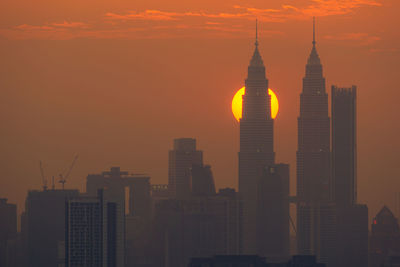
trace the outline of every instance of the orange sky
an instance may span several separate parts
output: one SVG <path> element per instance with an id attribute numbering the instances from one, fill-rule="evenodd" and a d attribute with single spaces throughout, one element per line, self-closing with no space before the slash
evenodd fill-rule
<path id="1" fill-rule="evenodd" d="M 311 16 L 317 16 L 317 47 L 323 63 L 329 94 L 331 85 L 347 86 L 358 85 L 358 181 L 359 201 L 369 204 L 371 214 L 375 214 L 384 203 L 394 208 L 394 193 L 400 190 L 400 168 L 397 160 L 400 149 L 398 114 L 400 55 L 399 16 L 400 4 L 399 0 L 334 0 L 212 1 L 108 0 L 66 1 L 36 0 L 1 0 L 0 5 L 0 120 L 2 125 L 0 133 L 0 150 L 2 173 L 0 177 L 0 197 L 6 197 L 22 206 L 27 190 L 40 188 L 41 182 L 38 161 L 43 160 L 47 175 L 55 175 L 69 165 L 75 153 L 81 155 L 66 186 L 83 188 L 86 174 L 100 172 L 115 164 L 136 173 L 150 173 L 153 183 L 167 183 L 167 152 L 172 146 L 172 139 L 178 137 L 195 137 L 204 153 L 205 162 L 211 164 L 218 186 L 237 186 L 238 124 L 231 114 L 230 102 L 235 92 L 243 86 L 248 63 L 253 50 L 255 17 L 260 20 L 260 48 L 266 67 L 269 80 L 280 101 L 280 111 L 275 126 L 277 161 L 290 162 L 292 172 L 291 187 L 293 193 L 295 186 L 295 154 L 297 143 L 297 118 L 299 110 L 299 96 L 306 60 L 311 48 Z"/>

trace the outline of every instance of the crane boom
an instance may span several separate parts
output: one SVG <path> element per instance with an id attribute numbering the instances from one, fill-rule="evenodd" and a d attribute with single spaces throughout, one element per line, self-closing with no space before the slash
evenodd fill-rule
<path id="1" fill-rule="evenodd" d="M 78 155 L 76 155 L 73 160 L 65 176 L 63 176 L 62 172 L 59 176 L 60 178 L 59 183 L 63 184 L 62 185 L 62 189 L 64 190 L 65 183 L 68 181 L 66 180 L 69 176 L 78 158 Z"/>

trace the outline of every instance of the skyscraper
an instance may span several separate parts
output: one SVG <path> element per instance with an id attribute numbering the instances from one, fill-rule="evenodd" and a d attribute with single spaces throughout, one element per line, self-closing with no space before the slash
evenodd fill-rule
<path id="1" fill-rule="evenodd" d="M 331 97 L 332 103 L 332 186 L 333 196 L 336 204 L 337 222 L 337 241 L 338 265 L 344 267 L 368 266 L 368 209 L 366 205 L 357 204 L 357 169 L 356 122 L 356 85 L 349 88 L 339 88 L 333 85 Z"/>
<path id="2" fill-rule="evenodd" d="M 138 217 L 145 221 L 150 219 L 151 214 L 150 177 L 141 174 L 137 175 L 131 174 L 125 171 L 121 171 L 119 167 L 112 167 L 110 171 L 103 172 L 100 174 L 87 175 L 87 193 L 91 196 L 96 196 L 99 189 L 107 188 L 107 200 L 116 204 L 117 221 L 116 222 L 116 248 L 117 266 L 125 266 L 126 236 L 126 223 L 125 225 L 126 216 L 125 215 Z"/>
<path id="3" fill-rule="evenodd" d="M 357 195 L 357 165 L 356 128 L 356 86 L 352 86 L 351 88 L 339 88 L 335 86 L 332 86 L 332 106 L 332 176 L 333 180 L 335 201 L 338 208 L 352 205 L 356 203 Z"/>
<path id="4" fill-rule="evenodd" d="M 10 251 L 11 241 L 15 241 L 17 234 L 17 206 L 14 204 L 7 203 L 7 199 L 0 198 L 0 267 L 13 266 L 13 262 L 15 261 L 15 256 L 11 255 Z"/>
<path id="5" fill-rule="evenodd" d="M 270 96 L 268 93 L 268 81 L 265 74 L 265 67 L 258 48 L 258 37 L 256 32 L 255 49 L 248 68 L 248 75 L 245 81 L 245 93 L 243 97 L 242 119 L 240 121 L 240 141 L 239 164 L 239 193 L 243 199 L 244 237 L 244 253 L 249 254 L 255 254 L 259 253 L 257 245 L 257 200 L 258 182 L 264 167 L 274 163 L 273 136 L 273 120 L 271 117 L 271 109 Z"/>
<path id="6" fill-rule="evenodd" d="M 54 267 L 60 263 L 60 251 L 63 251 L 65 240 L 65 204 L 67 199 L 79 196 L 79 190 L 45 190 L 43 191 L 29 191 L 26 201 L 27 236 L 28 242 L 28 258 L 29 266 Z"/>
<path id="7" fill-rule="evenodd" d="M 289 249 L 289 165 L 285 164 L 277 164 L 266 167 L 259 179 L 258 190 L 258 219 L 257 217 L 258 225 L 257 233 L 259 237 L 258 242 L 259 253 L 267 257 L 269 261 L 280 262 L 287 260 L 290 254 Z"/>
<path id="8" fill-rule="evenodd" d="M 169 159 L 168 182 L 168 187 L 171 197 L 180 199 L 189 197 L 191 193 L 191 169 L 193 164 L 203 166 L 203 155 L 202 151 L 196 150 L 196 140 L 191 138 L 180 138 L 174 140 L 174 149 L 169 151 Z"/>
<path id="9" fill-rule="evenodd" d="M 106 192 L 99 190 L 98 197 L 82 196 L 71 199 L 66 202 L 66 208 L 65 212 L 66 224 L 65 233 L 66 237 L 65 246 L 65 261 L 66 267 L 95 266 L 117 267 L 117 239 L 116 235 L 117 219 L 117 203 L 109 202 L 105 196 Z"/>
<path id="10" fill-rule="evenodd" d="M 298 119 L 298 139 L 297 162 L 297 228 L 298 254 L 313 254 L 317 255 L 317 259 L 329 266 L 334 258 L 335 239 L 336 233 L 335 227 L 336 223 L 335 208 L 333 204 L 328 202 L 331 200 L 330 157 L 330 121 L 328 113 L 328 97 L 325 86 L 325 79 L 323 75 L 323 68 L 316 48 L 315 33 L 315 20 L 314 20 L 312 49 L 306 65 L 306 72 L 303 81 L 303 88 L 300 97 L 300 115 Z"/>

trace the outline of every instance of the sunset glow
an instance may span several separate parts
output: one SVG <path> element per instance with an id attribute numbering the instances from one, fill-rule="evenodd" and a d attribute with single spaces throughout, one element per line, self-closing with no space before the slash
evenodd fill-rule
<path id="1" fill-rule="evenodd" d="M 242 117 L 242 96 L 244 95 L 245 91 L 245 87 L 241 87 L 243 88 L 239 89 L 233 98 L 232 103 L 232 112 L 237 121 L 239 121 Z M 279 104 L 278 99 L 275 93 L 270 89 L 268 89 L 269 94 L 271 97 L 271 116 L 274 120 L 275 119 L 278 113 L 279 109 Z"/>

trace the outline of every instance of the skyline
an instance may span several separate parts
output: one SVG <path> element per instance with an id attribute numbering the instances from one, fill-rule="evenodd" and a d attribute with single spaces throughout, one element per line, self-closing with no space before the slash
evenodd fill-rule
<path id="1" fill-rule="evenodd" d="M 5 148 L 2 153 L 3 163 L 8 177 L 17 177 L 15 183 L 1 179 L 0 192 L 21 208 L 27 187 L 39 189 L 41 181 L 38 163 L 41 159 L 45 164 L 47 173 L 58 175 L 52 168 L 66 169 L 76 152 L 81 156 L 65 188 L 81 188 L 85 175 L 116 165 L 137 172 L 148 172 L 154 183 L 167 183 L 167 152 L 174 137 L 195 137 L 205 155 L 205 162 L 213 167 L 217 187 L 232 186 L 237 187 L 237 175 L 226 171 L 228 166 L 237 165 L 236 154 L 238 150 L 238 125 L 231 116 L 230 101 L 236 89 L 243 84 L 244 71 L 251 53 L 253 39 L 241 37 L 236 46 L 228 48 L 225 41 L 220 39 L 207 41 L 186 40 L 181 44 L 172 39 L 156 42 L 139 40 L 137 45 L 131 41 L 111 45 L 105 41 L 80 59 L 74 56 L 69 60 L 67 50 L 84 52 L 78 43 L 96 44 L 97 40 L 71 40 L 64 44 L 59 42 L 48 44 L 43 41 L 18 41 L 16 47 L 6 54 L 1 69 L 0 87 L 5 88 L 5 97 L 2 101 L 1 110 L 6 130 L 2 138 Z M 384 113 L 388 119 L 384 121 L 374 120 L 374 125 L 370 126 L 371 118 L 381 118 L 382 110 L 367 110 L 372 105 L 395 108 L 395 81 L 378 79 L 383 75 L 395 78 L 395 69 L 383 64 L 392 61 L 397 64 L 398 52 L 378 53 L 352 46 L 337 45 L 333 39 L 318 37 L 319 51 L 324 65 L 328 89 L 333 84 L 340 86 L 359 85 L 358 137 L 359 151 L 359 200 L 368 204 L 373 215 L 383 203 L 393 207 L 394 189 L 399 183 L 394 180 L 400 172 L 395 166 L 396 150 L 400 145 L 396 137 L 400 130 L 395 126 L 396 110 Z M 296 120 L 298 113 L 298 98 L 301 87 L 301 78 L 311 42 L 311 25 L 309 20 L 303 22 L 305 39 L 298 48 L 285 44 L 289 59 L 275 57 L 278 41 L 261 35 L 260 46 L 267 70 L 267 75 L 280 100 L 281 110 L 276 122 L 275 147 L 278 162 L 289 162 L 291 166 L 291 191 L 293 195 L 295 184 L 294 164 L 296 141 Z M 130 90 L 141 91 L 143 86 L 135 86 L 128 75 L 135 71 L 135 54 L 126 59 L 123 53 L 112 60 L 117 47 L 129 52 L 130 45 L 145 48 L 146 41 L 151 43 L 150 49 L 138 61 L 144 63 L 149 56 L 160 70 L 164 65 L 157 57 L 163 52 L 174 51 L 166 57 L 172 61 L 182 51 L 188 55 L 200 50 L 200 58 L 194 62 L 188 62 L 194 58 L 178 60 L 194 68 L 194 72 L 187 72 L 189 80 L 181 75 L 179 65 L 168 72 L 176 75 L 155 73 L 152 65 L 146 67 L 146 79 L 159 74 L 162 81 L 171 81 L 167 85 L 168 92 L 159 92 L 168 104 L 157 100 L 154 114 L 149 114 L 148 123 L 140 118 L 141 110 L 154 100 L 152 96 L 159 86 L 154 82 L 150 82 L 150 92 L 144 94 L 137 100 Z M 111 72 L 113 77 L 104 85 L 90 87 L 98 74 L 105 74 L 116 66 L 124 67 L 131 66 L 121 74 Z M 18 80 L 20 74 L 6 75 L 21 66 L 24 73 L 37 67 L 40 77 L 28 76 L 25 82 Z M 84 79 L 77 72 L 92 69 L 95 65 L 89 64 L 100 55 L 105 56 L 97 70 Z M 208 48 L 223 55 L 217 56 L 218 65 L 206 70 L 207 62 L 212 60 L 207 52 Z M 72 69 L 71 86 L 58 92 L 51 91 L 57 86 L 63 87 L 70 77 L 62 72 L 63 67 Z M 204 88 L 213 80 L 212 91 L 223 88 L 216 96 L 212 94 L 204 99 Z M 388 84 L 387 97 L 375 95 L 381 83 Z M 317 36 L 322 33 L 328 22 L 318 18 Z M 224 66 L 228 66 L 219 82 L 213 72 Z M 9 70 L 10 58 L 21 51 L 25 51 Z M 165 136 L 159 137 L 152 123 L 167 130 Z M 35 63 L 28 60 L 40 55 L 44 56 L 44 63 Z M 189 113 L 194 110 L 192 122 L 182 126 L 189 120 L 181 113 Z M 176 109 L 174 99 L 181 92 L 180 103 L 185 104 Z M 0 47 L 7 48 L 14 41 L 0 40 Z M 122 130 L 110 140 L 108 135 L 116 131 L 106 125 Z M 179 77 L 179 89 L 174 89 L 173 77 Z M 163 120 L 165 109 L 174 109 L 172 114 Z M 381 189 L 381 193 L 371 199 L 371 191 Z M 353 59 L 367 55 L 362 62 L 353 63 Z M 379 63 L 369 69 L 365 66 L 369 61 Z M 74 62 L 84 63 L 76 71 L 73 66 Z M 193 86 L 194 90 L 182 95 L 182 91 Z M 388 161 L 393 161 L 391 170 L 385 168 Z M 19 187 L 17 197 L 9 193 Z M 59 77 L 58 83 L 50 78 L 53 74 Z M 9 118 L 24 119 L 16 124 Z M 33 133 L 25 132 L 25 128 L 38 130 Z M 88 131 L 75 129 L 83 126 L 89 127 Z M 23 96 L 26 87 L 33 91 Z M 383 178 L 388 185 L 378 186 Z M 66 66 L 58 63 L 58 59 L 65 60 Z M 67 141 L 67 147 L 59 146 L 62 141 Z M 130 150 L 118 156 L 118 150 Z M 201 106 L 199 99 L 210 102 Z M 17 64 L 25 61 L 28 57 L 27 66 Z M 90 96 L 94 99 L 78 99 L 83 96 Z M 378 177 L 386 173 L 393 178 Z M 261 29 L 269 24 L 261 21 Z M 202 76 L 209 77 L 204 81 L 198 81 Z M 102 95 L 97 93 L 96 87 L 101 88 Z M 138 141 L 134 141 L 137 132 L 139 128 Z M 85 84 L 90 89 L 81 91 Z M 41 69 L 46 62 L 53 63 Z M 192 86 L 193 79 L 200 84 Z M 47 143 L 48 136 L 55 138 Z M 383 57 L 374 61 L 378 54 Z M 230 136 L 226 140 L 222 139 L 224 135 Z M 136 123 L 139 127 L 127 126 Z M 145 138 L 145 142 L 141 143 L 140 137 Z M 19 155 L 28 146 L 28 151 Z M 39 81 L 47 77 L 50 81 Z M 114 102 L 110 107 L 107 100 Z M 289 77 L 292 82 L 283 81 Z M 371 103 L 371 96 L 377 102 Z M 220 126 L 224 131 L 218 134 Z M 88 136 L 94 132 L 94 139 Z M 372 155 L 368 152 L 373 151 L 378 154 Z M 344 61 L 343 54 L 349 56 Z M 383 145 L 380 140 L 388 140 Z M 382 204 L 376 199 L 384 199 Z M 149 82 L 142 78 L 141 83 Z M 210 127 L 211 132 L 203 131 Z M 211 109 L 204 110 L 209 104 Z M 150 54 L 158 49 L 154 56 Z M 43 121 L 43 125 L 34 124 Z M 353 68 L 349 74 L 344 73 Z M 131 101 L 136 105 L 130 107 Z M 25 111 L 17 110 L 25 107 Z M 104 66 L 110 61 L 110 66 Z M 156 154 L 156 160 L 151 160 Z M 155 161 L 158 167 L 152 165 Z M 172 125 L 172 129 L 165 129 Z M 379 133 L 382 137 L 376 138 Z"/>

